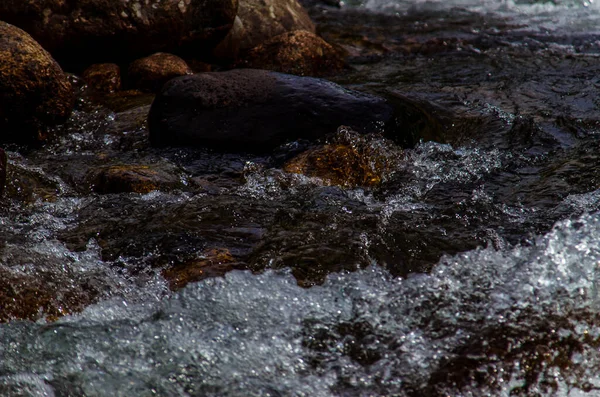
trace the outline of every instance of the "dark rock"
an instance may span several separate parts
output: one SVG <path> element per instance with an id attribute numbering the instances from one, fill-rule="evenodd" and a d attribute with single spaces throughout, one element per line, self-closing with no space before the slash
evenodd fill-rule
<path id="1" fill-rule="evenodd" d="M 155 92 L 159 91 L 166 82 L 172 78 L 194 73 L 185 61 L 176 55 L 165 53 L 156 53 L 147 57 L 136 60 L 129 66 L 128 73 L 128 78 L 131 85 L 135 88 L 144 91 Z"/>
<path id="2" fill-rule="evenodd" d="M 4 192 L 6 186 L 7 172 L 7 157 L 5 151 L 2 149 L 0 149 L 0 196 L 2 196 Z"/>
<path id="3" fill-rule="evenodd" d="M 86 0 L 69 1 L 59 0 L 5 0 L 0 3 L 0 19 L 20 27 L 28 32 L 62 63 L 82 65 L 94 63 L 123 61 L 135 59 L 158 51 L 177 50 L 183 53 L 199 53 L 213 48 L 230 30 L 237 12 L 238 0 L 164 0 L 160 1 Z"/>
<path id="4" fill-rule="evenodd" d="M 234 63 L 238 58 L 242 41 L 246 33 L 244 26 L 239 16 L 236 16 L 232 28 L 227 35 L 213 50 L 212 54 L 215 59 L 222 63 Z"/>
<path id="5" fill-rule="evenodd" d="M 152 104 L 149 116 L 150 141 L 155 146 L 203 146 L 229 151 L 266 152 L 286 142 L 301 139 L 316 139 L 335 132 L 340 125 L 347 125 L 361 133 L 381 131 L 389 124 L 395 127 L 393 109 L 384 99 L 347 89 L 328 81 L 314 78 L 302 77 L 255 69 L 243 69 L 217 73 L 206 73 L 172 79 L 165 85 Z"/>
<path id="6" fill-rule="evenodd" d="M 74 94 L 72 86 L 60 67 L 49 54 L 34 40 L 27 33 L 16 27 L 0 21 L 0 142 L 33 143 L 44 140 L 47 136 L 48 128 L 65 121 L 69 116 L 74 105 Z"/>
<path id="7" fill-rule="evenodd" d="M 117 113 L 132 109 L 137 107 L 151 104 L 154 98 L 154 94 L 150 93 L 145 93 L 138 90 L 125 90 L 110 94 L 100 98 L 101 103 L 108 108 Z"/>
<path id="8" fill-rule="evenodd" d="M 304 76 L 324 76 L 334 74 L 344 68 L 343 54 L 321 38 L 308 31 L 299 30 L 281 34 L 248 51 L 240 65 L 246 67 L 271 70 L 279 72 Z"/>
<path id="9" fill-rule="evenodd" d="M 82 77 L 87 85 L 94 91 L 104 93 L 112 93 L 121 89 L 121 79 L 120 68 L 117 64 L 109 63 L 105 63 L 101 64 L 94 64 L 89 67 L 83 72 Z"/>
<path id="10" fill-rule="evenodd" d="M 341 8 L 342 4 L 341 0 L 300 0 L 300 2 L 305 8 L 320 7 L 326 6 L 330 7 Z"/>
<path id="11" fill-rule="evenodd" d="M 114 165 L 103 167 L 93 173 L 92 180 L 94 190 L 98 193 L 104 194 L 113 193 L 131 192 L 140 193 L 148 193 L 155 190 L 162 190 L 173 189 L 182 185 L 181 178 L 171 170 L 165 170 L 160 168 L 147 165 Z"/>

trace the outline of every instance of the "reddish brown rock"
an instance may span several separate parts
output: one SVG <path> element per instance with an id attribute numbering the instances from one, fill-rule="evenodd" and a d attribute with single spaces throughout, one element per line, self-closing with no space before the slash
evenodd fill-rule
<path id="1" fill-rule="evenodd" d="M 308 31 L 299 30 L 281 34 L 250 50 L 244 55 L 240 66 L 258 69 L 265 69 L 285 73 L 305 76 L 324 76 L 334 74 L 340 71 L 344 68 L 343 54 L 321 38 Z"/>
<path id="2" fill-rule="evenodd" d="M 187 261 L 164 270 L 162 273 L 163 277 L 169 282 L 169 286 L 171 290 L 177 290 L 182 288 L 189 283 L 199 281 L 208 277 L 220 276 L 240 265 L 227 249 L 218 248 L 205 251 L 199 258 Z"/>
<path id="3" fill-rule="evenodd" d="M 177 56 L 166 53 L 156 53 L 150 56 L 136 60 L 129 66 L 128 73 L 128 79 L 133 87 L 142 91 L 155 92 L 159 91 L 166 82 L 172 78 L 193 73 L 192 70 L 184 60 Z"/>
<path id="4" fill-rule="evenodd" d="M 141 165 L 112 165 L 100 169 L 93 172 L 92 181 L 93 187 L 96 192 L 103 194 L 128 192 L 143 193 L 148 193 L 155 190 L 170 190 L 182 186 L 181 178 L 174 171 L 170 172 L 157 166 Z"/>
<path id="5" fill-rule="evenodd" d="M 27 33 L 16 27 L 0 21 L 0 142 L 34 143 L 46 139 L 49 127 L 64 122 L 69 116 L 74 105 L 74 93 L 71 85 L 60 67 L 49 54 L 34 40 Z"/>
<path id="6" fill-rule="evenodd" d="M 0 289 L 0 322 L 5 322 L 16 319 L 31 320 L 35 321 L 41 318 L 52 321 L 62 316 L 83 310 L 87 306 L 97 301 L 101 293 L 97 288 L 91 287 L 92 283 L 86 283 L 82 280 L 81 284 L 67 278 L 51 274 L 40 272 L 33 274 L 25 274 L 13 271 L 9 268 L 1 266 L 0 271 L 0 277 L 2 285 Z"/>
<path id="7" fill-rule="evenodd" d="M 104 63 L 102 64 L 94 64 L 89 67 L 83 72 L 82 76 L 85 82 L 92 90 L 103 93 L 112 93 L 121 90 L 121 77 L 120 68 L 117 64 L 111 63 Z"/>
<path id="8" fill-rule="evenodd" d="M 314 148 L 300 154 L 289 161 L 283 167 L 284 171 L 319 178 L 327 185 L 336 185 L 351 188 L 359 186 L 366 187 L 377 186 L 393 172 L 401 157 L 401 150 L 394 145 L 379 138 L 372 138 L 359 135 L 355 132 L 340 128 L 335 142 Z"/>
<path id="9" fill-rule="evenodd" d="M 0 4 L 0 20 L 16 25 L 29 33 L 61 63 L 84 65 L 95 63 L 129 61 L 155 52 L 169 50 L 184 53 L 196 54 L 211 50 L 230 30 L 237 12 L 238 0 L 163 0 L 159 1 L 89 0 L 66 1 L 62 0 L 2 0 Z"/>

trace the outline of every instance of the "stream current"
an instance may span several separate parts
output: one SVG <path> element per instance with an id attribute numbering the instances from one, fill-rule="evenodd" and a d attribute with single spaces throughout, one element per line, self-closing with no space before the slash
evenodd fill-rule
<path id="1" fill-rule="evenodd" d="M 24 295 L 40 305 L 24 313 L 2 294 L 5 317 L 0 325 L 0 396 L 551 396 L 600 396 L 600 297 L 598 293 L 600 254 L 600 53 L 599 6 L 591 1 L 434 1 L 370 0 L 348 2 L 340 10 L 317 5 L 310 10 L 322 36 L 347 50 L 352 70 L 331 79 L 348 87 L 382 95 L 405 110 L 399 121 L 408 131 L 404 149 L 385 139 L 353 136 L 357 145 L 367 145 L 387 158 L 394 157 L 378 185 L 370 188 L 328 186 L 320 178 L 283 173 L 281 163 L 309 143 L 301 142 L 285 146 L 271 156 L 221 154 L 199 149 L 154 149 L 148 146 L 144 116 L 151 98 L 104 106 L 91 103 L 82 86 L 78 107 L 57 138 L 37 150 L 8 147 L 9 181 L 0 209 L 0 272 L 17 306 Z M 177 178 L 171 187 L 148 193 L 99 193 L 94 187 L 94 173 L 103 166 L 145 164 Z M 199 279 L 176 289 L 164 278 L 165 270 L 204 260 L 212 249 L 226 250 L 234 260 L 229 266 L 207 268 Z"/>

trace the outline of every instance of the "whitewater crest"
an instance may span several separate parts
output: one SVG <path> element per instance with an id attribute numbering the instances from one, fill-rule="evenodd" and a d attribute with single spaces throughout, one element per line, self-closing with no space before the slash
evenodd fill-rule
<path id="1" fill-rule="evenodd" d="M 600 258 L 600 213 L 558 223 L 552 231 L 526 245 L 499 251 L 489 247 L 442 259 L 430 274 L 418 274 L 405 279 L 394 278 L 377 265 L 354 273 L 331 275 L 322 286 L 299 288 L 290 273 L 269 271 L 259 275 L 241 271 L 190 285 L 163 302 L 129 303 L 121 299 L 106 301 L 51 324 L 16 322 L 1 325 L 0 395 L 50 396 L 55 395 L 117 396 L 140 395 L 271 396 L 280 395 L 317 396 L 393 394 L 402 395 L 482 395 L 547 394 L 570 395 L 599 389 L 600 383 L 595 370 L 600 363 L 598 321 L 600 304 L 597 287 Z"/>

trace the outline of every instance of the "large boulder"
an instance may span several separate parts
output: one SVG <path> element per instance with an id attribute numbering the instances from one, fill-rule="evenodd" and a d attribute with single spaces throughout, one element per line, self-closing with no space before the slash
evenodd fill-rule
<path id="1" fill-rule="evenodd" d="M 240 0 L 237 16 L 233 27 L 226 37 L 215 49 L 213 53 L 217 58 L 235 60 L 239 51 L 252 48 L 263 43 L 271 38 L 290 31 L 303 30 L 315 33 L 315 26 L 307 12 L 297 0 Z"/>
<path id="2" fill-rule="evenodd" d="M 65 121 L 70 114 L 75 102 L 73 89 L 62 69 L 44 49 L 24 31 L 14 26 L 0 21 L 0 141 L 5 142 L 28 143 L 34 143 L 45 139 L 49 127 Z"/>
<path id="3" fill-rule="evenodd" d="M 171 79 L 154 100 L 149 115 L 150 141 L 155 146 L 173 146 L 186 145 L 207 147 L 228 151 L 266 152 L 284 143 L 299 139 L 315 139 L 336 131 L 338 126 L 347 125 L 360 132 L 373 132 L 385 130 L 389 126 L 396 127 L 393 108 L 384 99 L 347 89 L 328 81 L 316 78 L 302 77 L 255 69 L 242 69 L 225 72 L 199 74 Z"/>
<path id="4" fill-rule="evenodd" d="M 307 12 L 297 0 L 240 0 L 238 14 L 244 28 L 245 32 L 240 44 L 242 49 L 251 48 L 262 43 L 270 38 L 289 31 L 298 30 L 306 30 L 314 33 L 316 29 Z"/>
<path id="5" fill-rule="evenodd" d="M 304 76 L 325 76 L 339 73 L 345 66 L 343 53 L 313 33 L 303 30 L 287 32 L 272 38 L 248 51 L 244 56 L 239 66 L 252 68 L 273 70 L 279 72 Z"/>
<path id="6" fill-rule="evenodd" d="M 135 59 L 158 51 L 175 50 L 197 54 L 201 51 L 212 49 L 229 31 L 237 12 L 238 0 L 163 0 L 159 1 L 109 0 L 5 0 L 0 2 L 0 19 L 20 27 L 29 33 L 59 61 L 79 65 Z"/>

